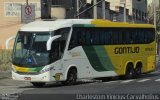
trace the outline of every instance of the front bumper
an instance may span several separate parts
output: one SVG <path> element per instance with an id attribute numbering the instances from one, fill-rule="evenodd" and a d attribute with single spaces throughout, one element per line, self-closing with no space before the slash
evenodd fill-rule
<path id="1" fill-rule="evenodd" d="M 50 76 L 50 72 L 46 72 L 41 74 L 34 75 L 30 75 L 26 74 L 26 75 L 19 74 L 13 71 L 12 72 L 12 79 L 17 80 L 23 81 L 36 82 L 46 82 L 57 81 L 53 78 L 55 77 Z"/>

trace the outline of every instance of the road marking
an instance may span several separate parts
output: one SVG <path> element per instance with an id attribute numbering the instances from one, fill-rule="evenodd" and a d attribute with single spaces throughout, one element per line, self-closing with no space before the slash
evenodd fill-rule
<path id="1" fill-rule="evenodd" d="M 107 82 L 102 82 L 105 83 L 111 83 L 120 82 L 118 81 L 111 81 Z"/>
<path id="2" fill-rule="evenodd" d="M 8 86 L 4 85 L 6 86 L 1 85 L 0 88 L 17 88 L 19 86 Z"/>
<path id="3" fill-rule="evenodd" d="M 160 79 L 158 79 L 154 81 L 159 82 L 160 80 Z"/>
<path id="4" fill-rule="evenodd" d="M 126 80 L 121 82 L 122 83 L 128 83 L 134 81 L 134 79 L 130 80 Z"/>
<path id="5" fill-rule="evenodd" d="M 149 80 L 151 79 L 143 79 L 138 81 L 136 82 L 144 82 Z"/>
<path id="6" fill-rule="evenodd" d="M 92 83 L 88 83 L 91 85 L 96 84 L 96 82 Z"/>

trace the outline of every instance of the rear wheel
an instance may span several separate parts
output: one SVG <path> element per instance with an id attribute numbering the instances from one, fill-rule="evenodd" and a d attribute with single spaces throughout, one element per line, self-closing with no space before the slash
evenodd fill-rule
<path id="1" fill-rule="evenodd" d="M 126 69 L 125 78 L 126 79 L 132 79 L 134 74 L 134 70 L 132 64 L 128 64 Z"/>
<path id="2" fill-rule="evenodd" d="M 74 85 L 76 83 L 77 77 L 77 73 L 76 69 L 70 69 L 67 76 L 67 80 L 62 82 L 63 85 Z"/>
<path id="3" fill-rule="evenodd" d="M 46 83 L 38 82 L 31 82 L 33 86 L 38 87 L 43 87 L 45 84 Z"/>
<path id="4" fill-rule="evenodd" d="M 142 67 L 141 66 L 137 66 L 135 69 L 135 73 L 134 74 L 135 78 L 139 78 L 141 76 L 142 72 Z"/>

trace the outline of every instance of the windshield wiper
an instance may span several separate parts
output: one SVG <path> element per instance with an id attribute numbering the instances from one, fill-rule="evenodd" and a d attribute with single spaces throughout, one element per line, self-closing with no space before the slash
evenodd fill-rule
<path id="1" fill-rule="evenodd" d="M 36 65 L 37 63 L 37 62 L 35 58 L 35 56 L 34 58 L 32 53 L 31 55 L 31 50 L 33 46 L 33 44 L 35 40 L 36 34 L 34 32 L 34 36 L 33 34 L 32 39 L 30 45 L 28 49 L 25 53 L 22 58 L 19 62 L 19 66 L 20 65 L 22 64 L 24 60 L 28 60 L 27 61 L 26 63 L 30 63 L 29 62 L 30 57 L 33 58 L 33 59 Z M 28 59 L 26 59 L 26 58 L 27 58 Z"/>

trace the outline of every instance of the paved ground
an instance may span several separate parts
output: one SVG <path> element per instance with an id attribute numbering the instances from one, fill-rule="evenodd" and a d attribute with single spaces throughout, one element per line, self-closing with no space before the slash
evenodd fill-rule
<path id="1" fill-rule="evenodd" d="M 28 88 L 25 86 L 31 86 L 31 84 L 27 82 L 17 81 L 11 79 L 11 71 L 4 72 L 0 71 L 0 94 L 9 94 L 20 93 L 24 91 L 24 90 L 28 90 L 32 88 Z"/>
<path id="2" fill-rule="evenodd" d="M 56 99 L 54 100 L 66 99 L 66 95 L 69 99 L 67 100 L 74 100 L 76 97 L 77 96 L 73 94 L 124 94 L 128 93 L 131 94 L 159 94 L 160 92 L 160 67 L 157 67 L 157 70 L 154 72 L 144 75 L 140 78 L 138 79 L 126 80 L 122 80 L 114 79 L 110 81 L 103 82 L 99 81 L 95 82 L 80 82 L 76 85 L 72 86 L 62 86 L 61 84 L 57 84 L 51 83 L 42 88 L 37 88 L 33 87 L 30 83 L 26 82 L 12 80 L 11 77 L 11 72 L 0 72 L 0 95 L 1 93 L 0 98 L 2 98 L 5 100 L 17 100 L 18 97 L 16 96 L 20 95 L 20 100 L 33 100 L 31 99 L 38 100 L 42 100 L 47 99 L 43 97 L 48 97 L 48 99 L 46 100 L 49 100 L 49 96 L 51 100 L 53 100 L 54 97 Z M 64 94 L 63 95 L 63 96 L 60 95 Z"/>
<path id="3" fill-rule="evenodd" d="M 2 97 L 9 100 L 17 100 L 18 97 L 15 96 L 19 95 L 20 100 L 42 100 L 46 99 L 49 100 L 53 100 L 53 98 L 56 100 L 62 100 L 60 99 L 71 100 L 75 100 L 75 99 L 78 93 L 79 95 L 84 94 L 159 94 L 160 92 L 160 86 L 159 88 L 160 80 L 160 71 L 158 70 L 155 72 L 153 72 L 142 76 L 142 77 L 138 79 L 124 80 L 114 79 L 110 81 L 102 82 L 100 81 L 87 83 L 83 82 L 79 82 L 77 85 L 69 86 L 62 86 L 61 84 L 57 84 L 51 83 L 42 88 L 37 88 L 33 87 L 30 83 L 26 82 L 16 81 L 12 80 L 9 78 L 1 79 L 0 84 L 0 94 L 4 94 L 0 97 Z"/>
<path id="4" fill-rule="evenodd" d="M 152 73 L 144 75 L 140 78 L 138 79 L 124 80 L 120 80 L 116 79 L 111 81 L 101 82 L 83 83 L 72 86 L 63 86 L 59 84 L 49 84 L 46 86 L 42 88 L 33 88 L 34 89 L 30 90 L 31 89 L 23 91 L 21 95 L 19 96 L 19 100 L 26 100 L 30 99 L 39 100 L 46 100 L 44 99 L 51 100 L 76 100 L 77 98 L 77 94 L 78 96 L 79 94 L 81 99 L 78 100 L 88 100 L 86 99 L 82 99 L 81 96 L 81 95 L 85 94 L 94 94 L 92 95 L 99 94 L 105 95 L 114 94 L 118 95 L 123 94 L 129 94 L 127 95 L 135 94 L 139 94 L 137 95 L 144 94 L 152 95 L 159 94 L 160 92 L 160 72 L 158 71 Z M 158 100 L 160 99 L 160 95 L 158 95 Z M 32 88 L 33 87 L 31 85 L 30 88 Z M 115 99 L 118 100 L 122 100 L 120 99 Z M 92 100 L 91 98 L 90 100 Z M 143 100 L 145 100 L 144 98 Z"/>

